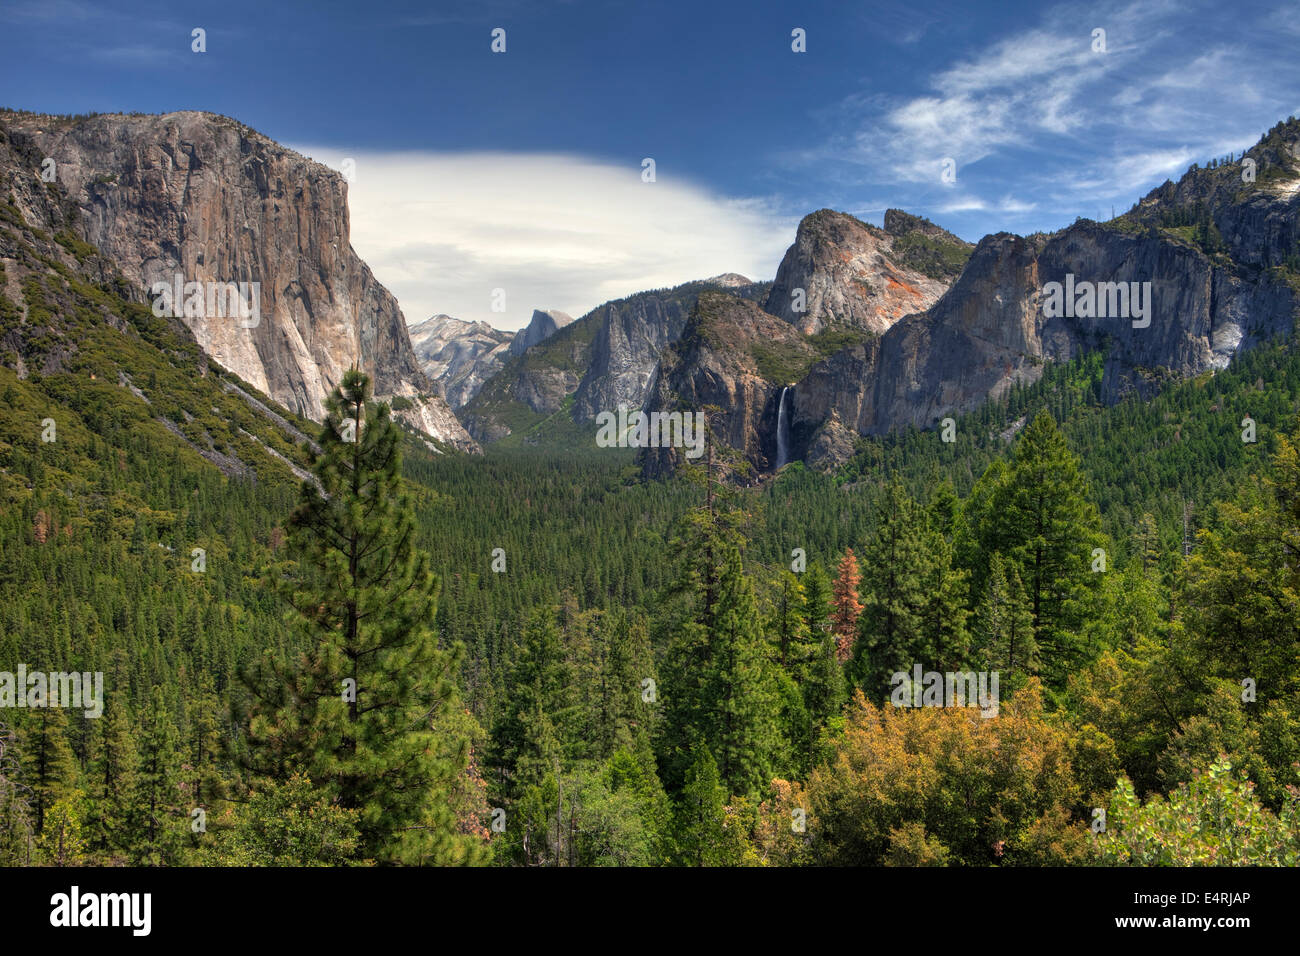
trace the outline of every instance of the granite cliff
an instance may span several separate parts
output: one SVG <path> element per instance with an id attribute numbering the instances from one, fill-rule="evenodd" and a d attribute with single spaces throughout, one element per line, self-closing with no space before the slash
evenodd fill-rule
<path id="1" fill-rule="evenodd" d="M 0 118 L 8 136 L 54 162 L 56 179 L 80 209 L 81 238 L 97 247 L 130 281 L 149 291 L 156 283 L 195 282 L 211 288 L 239 282 L 259 290 L 256 321 L 232 319 L 220 309 L 181 314 L 205 352 L 289 410 L 320 420 L 324 398 L 354 363 L 372 376 L 376 397 L 396 400 L 397 416 L 434 438 L 469 451 L 477 448 L 419 366 L 399 305 L 351 248 L 346 182 L 341 175 L 226 117 L 203 112 L 62 117 L 4 112 Z"/>
<path id="2" fill-rule="evenodd" d="M 1300 290 L 1300 121 L 1280 124 L 1242 158 L 1191 169 L 1180 181 L 1157 188 L 1127 213 L 1105 224 L 1084 220 L 1053 234 L 1022 237 L 1004 233 L 984 237 L 965 262 L 955 283 L 924 308 L 890 322 L 877 294 L 863 292 L 863 263 L 879 262 L 889 235 L 923 235 L 931 272 L 940 273 L 952 244 L 930 224 L 891 210 L 884 232 L 825 210 L 806 218 L 768 298 L 768 310 L 788 320 L 822 356 L 802 368 L 791 342 L 772 341 L 788 354 L 765 374 L 746 359 L 692 340 L 668 360 L 650 409 L 665 409 L 709 395 L 743 394 L 758 406 L 724 408 L 716 432 L 759 469 L 771 468 L 776 387 L 790 382 L 790 439 L 793 456 L 830 468 L 851 454 L 853 436 L 881 434 L 910 426 L 926 429 L 1001 395 L 1014 384 L 1036 382 L 1047 362 L 1065 362 L 1097 350 L 1105 354 L 1100 398 L 1110 404 L 1133 392 L 1147 397 L 1167 382 L 1223 368 L 1241 351 L 1268 340 L 1295 334 Z M 783 308 L 793 286 L 807 290 L 809 312 L 796 315 Z"/>

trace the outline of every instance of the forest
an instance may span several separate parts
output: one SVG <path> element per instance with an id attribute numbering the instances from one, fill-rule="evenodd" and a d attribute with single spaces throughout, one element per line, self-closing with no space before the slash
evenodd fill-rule
<path id="1" fill-rule="evenodd" d="M 285 460 L 311 469 L 300 482 L 287 466 L 255 477 L 225 474 L 163 429 L 146 429 L 130 391 L 69 375 L 0 376 L 0 659 L 34 670 L 104 673 L 103 717 L 48 706 L 0 711 L 0 862 L 11 865 L 493 865 L 497 866 L 1030 865 L 1295 865 L 1300 862 L 1300 429 L 1300 357 L 1289 344 L 1247 351 L 1229 368 L 1106 408 L 1099 399 L 1101 354 L 1061 367 L 958 420 L 956 443 L 919 431 L 862 441 L 851 463 L 825 476 L 794 462 L 760 488 L 735 487 L 720 443 L 670 481 L 644 480 L 630 449 L 511 448 L 471 457 L 432 450 L 398 425 L 356 371 L 334 392 L 323 427 L 298 420 L 320 449 L 280 442 Z M 996 716 L 896 690 L 913 671 L 999 676 Z M 195 389 L 240 417 L 247 407 L 212 381 L 184 383 L 161 361 L 144 395 Z M 122 312 L 165 352 L 180 348 L 138 308 Z M 56 402 L 61 439 L 42 443 L 38 426 Z"/>

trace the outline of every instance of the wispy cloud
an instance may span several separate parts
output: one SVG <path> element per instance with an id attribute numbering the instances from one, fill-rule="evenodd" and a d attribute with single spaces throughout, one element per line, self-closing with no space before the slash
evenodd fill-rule
<path id="1" fill-rule="evenodd" d="M 1286 31 L 1300 32 L 1296 8 L 1227 7 L 1204 1 L 1127 0 L 1099 5 L 1059 4 L 1019 32 L 998 38 L 924 77 L 912 96 L 855 95 L 843 98 L 833 115 L 821 114 L 830 127 L 823 144 L 796 157 L 797 166 L 847 170 L 838 181 L 853 181 L 877 194 L 889 187 L 895 203 L 929 214 L 947 214 L 988 229 L 1011 228 L 1048 216 L 1062 223 L 1113 204 L 1120 210 L 1166 178 L 1176 178 L 1192 163 L 1246 148 L 1272 123 L 1294 111 L 1300 100 L 1300 62 L 1286 51 L 1294 46 Z M 951 158 L 956 168 L 956 183 L 942 180 L 944 160 Z M 1097 29 L 1104 30 L 1105 50 L 1094 49 Z"/>
<path id="2" fill-rule="evenodd" d="M 640 291 L 732 271 L 758 279 L 772 277 L 797 224 L 764 200 L 729 198 L 674 178 L 671 170 L 660 167 L 655 183 L 642 182 L 640 164 L 618 165 L 573 156 L 546 154 L 347 153 L 331 147 L 295 146 L 297 150 L 339 170 L 345 157 L 355 161 L 355 179 L 349 189 L 353 247 L 398 299 L 409 323 L 440 312 L 512 329 L 526 324 L 534 308 L 557 308 L 578 316 L 605 301 Z M 494 289 L 505 289 L 505 313 L 491 311 Z"/>

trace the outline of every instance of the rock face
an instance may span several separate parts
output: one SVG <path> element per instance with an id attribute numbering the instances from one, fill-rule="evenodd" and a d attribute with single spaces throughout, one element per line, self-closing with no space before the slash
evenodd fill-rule
<path id="1" fill-rule="evenodd" d="M 1026 238 L 1004 233 L 985 237 L 966 261 L 956 282 L 930 306 L 812 362 L 798 377 L 790 401 L 792 455 L 819 467 L 832 468 L 852 454 L 853 435 L 875 435 L 910 426 L 927 428 L 1041 377 L 1044 365 L 1104 350 L 1101 400 L 1112 404 L 1131 392 L 1147 397 L 1168 381 L 1226 367 L 1236 353 L 1274 338 L 1295 335 L 1300 296 L 1300 121 L 1280 124 L 1247 154 L 1258 174 L 1255 182 L 1243 182 L 1241 162 L 1190 171 L 1178 184 L 1165 183 L 1126 214 L 1105 225 L 1083 220 L 1057 233 Z M 878 300 L 861 293 L 862 268 L 889 255 L 882 275 L 902 260 L 939 275 L 958 260 L 948 236 L 931 224 L 892 210 L 886 216 L 888 238 L 848 217 L 822 212 L 806 218 L 767 303 L 801 332 L 819 332 L 831 320 L 877 329 L 883 317 Z M 739 355 L 685 335 L 671 362 L 665 359 L 656 405 L 734 396 L 748 407 L 726 406 L 718 430 L 760 470 L 773 456 L 772 394 L 787 378 L 752 365 Z M 797 317 L 783 309 L 791 286 L 808 290 L 809 314 Z M 799 366 L 788 342 L 778 370 Z M 1116 284 L 1123 283 L 1131 299 L 1126 306 Z M 1062 305 L 1068 289 L 1076 290 L 1068 310 Z"/>
<path id="2" fill-rule="evenodd" d="M 157 282 L 252 283 L 260 284 L 257 322 L 206 313 L 183 316 L 201 346 L 217 361 L 290 410 L 320 420 L 325 397 L 354 363 L 372 376 L 376 397 L 407 399 L 398 416 L 433 437 L 469 451 L 477 448 L 419 367 L 398 303 L 350 248 L 346 183 L 339 174 L 287 149 L 230 118 L 202 112 L 183 112 L 152 116 L 98 115 L 84 119 L 0 113 L 9 133 L 56 161 L 58 180 L 80 206 L 85 237 L 114 262 L 128 279 L 148 290 Z"/>
<path id="3" fill-rule="evenodd" d="M 787 360 L 810 362 L 815 351 L 798 330 L 747 301 L 715 290 L 701 293 L 679 342 L 665 351 L 645 405 L 648 412 L 702 412 L 714 406 L 719 412 L 710 416 L 716 439 L 736 450 L 757 471 L 769 470 L 776 461 L 776 428 L 782 385 L 771 381 L 764 369 L 775 349 Z M 646 472 L 652 476 L 666 474 L 681 464 L 685 452 L 679 448 L 650 448 L 641 453 Z"/>
<path id="4" fill-rule="evenodd" d="M 497 329 L 485 322 L 461 320 L 441 314 L 412 326 L 408 330 L 415 353 L 425 373 L 434 383 L 453 410 L 463 407 L 502 365 L 513 337 L 511 333 Z"/>
<path id="5" fill-rule="evenodd" d="M 517 356 L 548 338 L 557 331 L 573 322 L 573 318 L 566 313 L 556 310 L 534 310 L 528 325 L 516 333 L 509 346 L 510 355 Z"/>
<path id="6" fill-rule="evenodd" d="M 600 411 L 614 411 L 621 402 L 636 410 L 643 406 L 663 348 L 680 338 L 691 310 L 702 291 L 721 287 L 747 298 L 764 297 L 768 286 L 731 273 L 708 280 L 701 280 L 666 289 L 648 291 L 603 304 L 520 355 L 514 356 L 460 412 L 469 432 L 481 441 L 495 441 L 511 433 L 510 422 L 557 412 L 568 398 L 573 398 L 572 419 L 580 423 L 591 422 Z"/>
<path id="7" fill-rule="evenodd" d="M 878 340 L 840 352 L 815 366 L 796 389 L 794 438 L 816 428 L 833 413 L 860 434 L 879 434 L 910 425 L 923 428 L 972 410 L 987 399 L 999 397 L 1015 383 L 1029 384 L 1041 377 L 1044 362 L 1064 362 L 1099 349 L 1106 349 L 1101 398 L 1111 404 L 1130 391 L 1149 396 L 1164 381 L 1225 367 L 1237 350 L 1292 331 L 1297 303 L 1296 290 L 1283 279 L 1260 275 L 1253 281 L 1235 274 L 1190 245 L 1157 235 L 1131 235 L 1093 223 L 1080 223 L 1043 242 L 1002 234 L 984 239 L 958 284 L 931 311 L 904 319 Z M 1131 316 L 1051 317 L 1044 315 L 1042 287 L 1050 282 L 1065 282 L 1068 274 L 1083 282 L 1151 282 L 1152 307 L 1149 327 L 1135 329 Z"/>
<path id="8" fill-rule="evenodd" d="M 922 219 L 892 209 L 887 212 L 884 231 L 846 214 L 824 209 L 808 215 L 800 222 L 795 241 L 782 260 L 765 308 L 810 335 L 836 323 L 882 334 L 903 316 L 928 309 L 946 291 L 972 246 Z"/>

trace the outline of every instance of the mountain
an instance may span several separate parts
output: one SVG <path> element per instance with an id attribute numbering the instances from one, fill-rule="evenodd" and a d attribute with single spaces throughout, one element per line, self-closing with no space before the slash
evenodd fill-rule
<path id="1" fill-rule="evenodd" d="M 823 209 L 804 217 L 797 230 L 795 241 L 783 258 L 764 308 L 810 335 L 837 323 L 881 334 L 905 315 L 922 311 L 935 303 L 960 272 L 973 246 L 923 219 L 892 209 L 887 211 L 883 230 L 844 213 Z"/>
<path id="2" fill-rule="evenodd" d="M 514 336 L 481 321 L 467 321 L 440 314 L 408 328 L 413 348 L 424 372 L 434 383 L 452 408 L 457 409 L 466 404 L 501 366 Z"/>
<path id="3" fill-rule="evenodd" d="M 747 301 L 720 291 L 706 290 L 700 293 L 679 341 L 665 349 L 645 403 L 647 409 L 664 412 L 680 410 L 698 413 L 712 406 L 719 410 L 717 438 L 763 469 L 776 459 L 775 437 L 781 385 L 775 384 L 793 368 L 809 366 L 817 357 L 816 347 L 796 328 Z M 682 461 L 684 448 L 649 448 L 642 454 L 645 471 L 654 478 L 671 473 Z"/>
<path id="4" fill-rule="evenodd" d="M 38 175 L 46 157 L 53 160 L 57 179 L 80 209 L 79 237 L 97 247 L 131 283 L 151 291 L 155 284 L 204 283 L 209 309 L 175 306 L 203 349 L 221 364 L 288 409 L 319 421 L 325 397 L 353 363 L 372 375 L 376 397 L 395 399 L 394 412 L 412 426 L 452 446 L 470 451 L 477 448 L 420 368 L 397 303 L 350 247 L 346 182 L 341 175 L 224 116 L 203 112 L 63 117 L 3 111 L 0 121 L 7 137 L 34 150 L 41 162 L 23 174 Z M 229 283 L 246 283 L 248 316 L 232 317 L 219 296 Z"/>
<path id="5" fill-rule="evenodd" d="M 638 409 L 643 404 L 662 349 L 680 336 L 692 307 L 702 291 L 721 287 L 748 299 L 765 298 L 769 287 L 733 273 L 663 289 L 643 292 L 603 304 L 507 362 L 459 413 L 470 434 L 482 441 L 498 441 L 512 434 L 523 434 L 563 410 L 564 424 L 589 424 L 601 410 L 615 410 L 621 402 Z"/>
<path id="6" fill-rule="evenodd" d="M 36 173 L 44 156 L 24 138 L 12 139 L 0 128 L 0 160 L 9 194 L 0 205 L 0 500 L 22 511 L 41 505 L 80 547 L 94 529 L 95 540 L 171 533 L 176 513 L 158 502 L 169 487 L 187 498 L 203 486 L 207 495 L 257 496 L 291 490 L 307 477 L 310 422 L 288 411 L 276 410 L 256 387 L 213 363 L 182 319 L 155 316 L 141 288 L 121 274 L 113 262 L 79 238 L 81 211 L 58 184 L 43 184 Z"/>
<path id="7" fill-rule="evenodd" d="M 516 333 L 509 346 L 510 355 L 517 356 L 548 338 L 560 329 L 572 323 L 574 319 L 566 313 L 556 310 L 534 310 L 528 325 Z"/>
<path id="8" fill-rule="evenodd" d="M 853 437 L 933 426 L 1041 378 L 1046 363 L 1061 363 L 1099 352 L 1104 358 L 1098 398 L 1111 405 L 1132 392 L 1147 398 L 1169 382 L 1224 368 L 1241 352 L 1273 339 L 1294 335 L 1300 293 L 1300 121 L 1277 126 L 1242 158 L 1190 169 L 1178 184 L 1164 183 L 1122 216 L 1105 224 L 1082 220 L 1054 234 L 1023 237 L 1002 233 L 985 237 L 970 255 L 954 284 L 926 310 L 898 319 L 877 335 L 879 298 L 863 294 L 854 262 L 875 261 L 888 240 L 847 216 L 817 212 L 805 220 L 768 299 L 768 308 L 806 334 L 810 345 L 853 328 L 866 332 L 804 369 L 791 362 L 763 374 L 766 389 L 749 380 L 753 367 L 748 358 L 720 354 L 703 340 L 682 341 L 690 349 L 673 359 L 652 409 L 667 409 L 717 391 L 719 381 L 744 380 L 751 407 L 725 409 L 717 428 L 758 470 L 771 467 L 776 428 L 772 404 L 777 385 L 794 382 L 790 397 L 792 454 L 831 468 L 851 454 Z M 904 254 L 913 265 L 940 274 L 947 234 L 911 216 L 889 215 L 890 256 L 897 256 L 903 237 L 918 237 Z M 811 311 L 802 317 L 781 310 L 791 283 L 805 283 Z M 799 353 L 789 342 L 777 344 L 793 358 Z"/>

